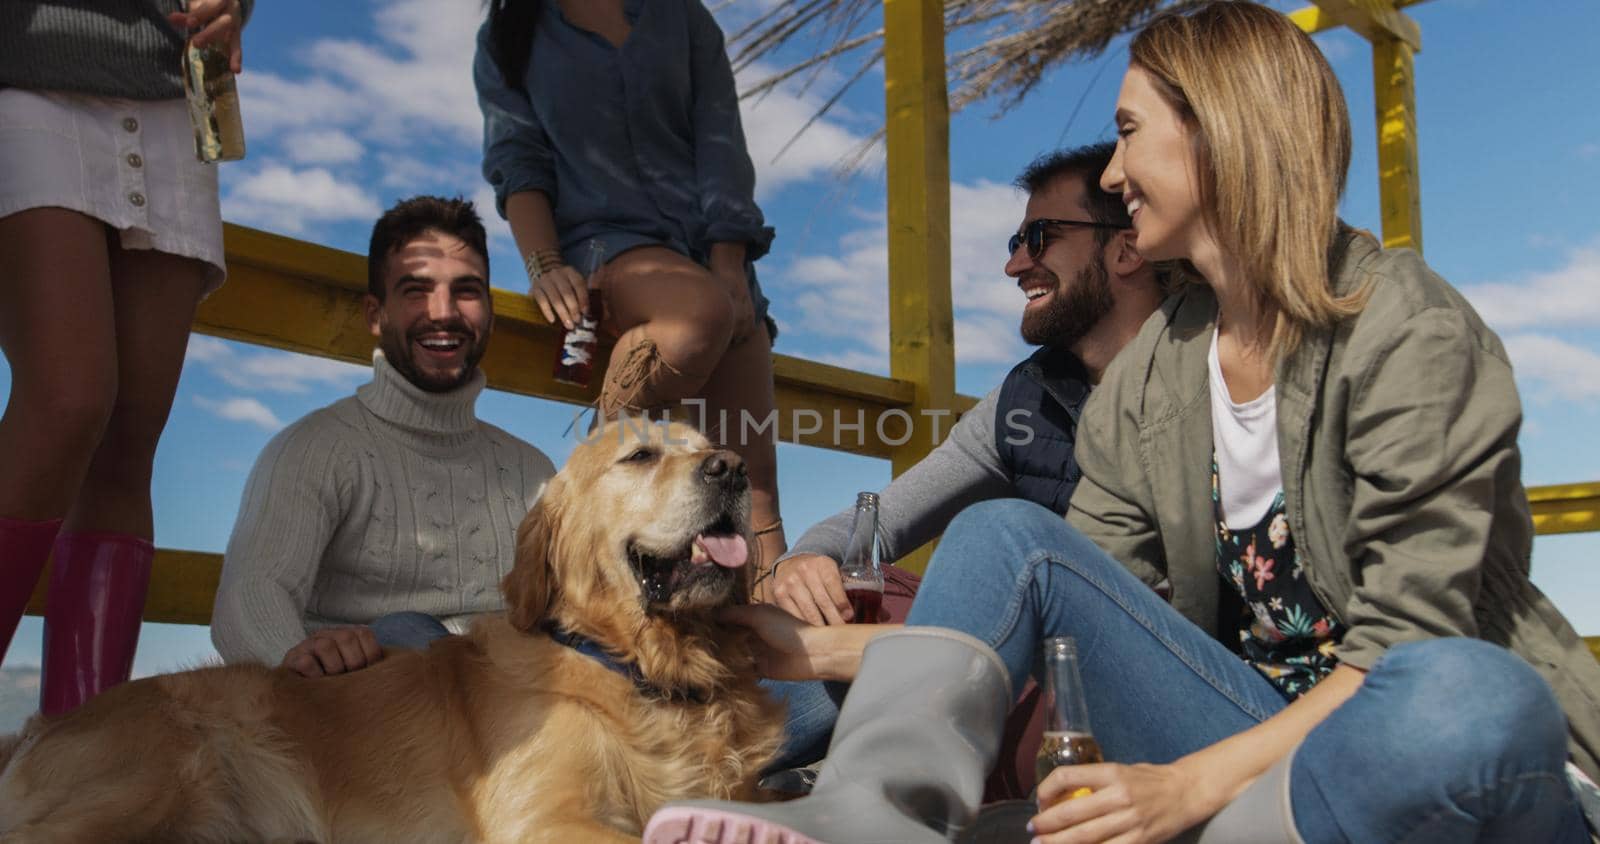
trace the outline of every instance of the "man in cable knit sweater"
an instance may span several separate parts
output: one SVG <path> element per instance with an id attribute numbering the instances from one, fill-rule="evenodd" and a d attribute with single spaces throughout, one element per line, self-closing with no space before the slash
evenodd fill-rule
<path id="1" fill-rule="evenodd" d="M 264 449 L 251 473 L 225 559 L 212 622 L 212 640 L 227 662 L 257 660 L 314 676 L 352 671 L 381 659 L 384 647 L 419 647 L 449 632 L 463 632 L 472 615 L 502 609 L 499 581 L 513 567 L 515 530 L 556 469 L 540 450 L 475 417 L 475 403 L 486 382 L 477 365 L 486 349 L 493 322 L 484 229 L 470 201 L 418 197 L 400 202 L 376 223 L 369 250 L 368 325 L 379 342 L 372 381 L 347 398 L 312 413 L 281 431 Z"/>

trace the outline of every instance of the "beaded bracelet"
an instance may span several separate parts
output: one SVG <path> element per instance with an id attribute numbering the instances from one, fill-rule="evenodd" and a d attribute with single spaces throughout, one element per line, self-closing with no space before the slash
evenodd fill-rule
<path id="1" fill-rule="evenodd" d="M 530 281 L 537 281 L 544 273 L 557 267 L 566 265 L 558 249 L 545 249 L 528 253 L 525 257 L 525 268 Z"/>

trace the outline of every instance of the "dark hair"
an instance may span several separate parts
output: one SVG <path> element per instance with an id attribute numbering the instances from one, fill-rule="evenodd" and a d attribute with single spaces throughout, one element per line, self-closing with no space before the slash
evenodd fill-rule
<path id="1" fill-rule="evenodd" d="M 488 0 L 488 42 L 490 57 L 508 86 L 514 90 L 526 94 L 524 81 L 530 57 L 534 33 L 540 10 L 540 0 Z"/>
<path id="2" fill-rule="evenodd" d="M 1031 194 L 1039 192 L 1063 178 L 1074 176 L 1083 180 L 1083 206 L 1092 221 L 1122 226 L 1131 226 L 1131 221 L 1121 197 L 1102 190 L 1099 183 L 1100 176 L 1109 164 L 1115 151 L 1115 142 L 1103 142 L 1072 149 L 1058 150 L 1041 155 L 1028 165 L 1014 181 L 1015 186 Z M 1103 247 L 1117 232 L 1112 229 L 1096 229 L 1096 242 Z"/>
<path id="3" fill-rule="evenodd" d="M 367 262 L 369 292 L 381 302 L 386 296 L 384 275 L 387 258 L 403 246 L 427 231 L 437 231 L 457 237 L 483 257 L 487 271 L 488 260 L 485 229 L 472 202 L 459 197 L 451 198 L 423 195 L 402 200 L 385 212 L 374 225 L 369 245 Z"/>

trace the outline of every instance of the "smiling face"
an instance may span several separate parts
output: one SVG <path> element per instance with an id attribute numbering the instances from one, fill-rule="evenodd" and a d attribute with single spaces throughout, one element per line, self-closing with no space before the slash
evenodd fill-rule
<path id="1" fill-rule="evenodd" d="M 1099 244 L 1095 228 L 1054 225 L 1046 230 L 1045 246 L 1037 257 L 1030 257 L 1025 243 L 1011 254 L 1005 268 L 1006 275 L 1016 278 L 1018 287 L 1028 299 L 1019 330 L 1027 343 L 1070 349 L 1112 310 L 1114 303 L 1103 259 L 1104 248 Z M 1029 196 L 1022 228 L 1037 219 L 1093 221 L 1084 203 L 1085 183 L 1082 176 L 1068 171 Z"/>
<path id="2" fill-rule="evenodd" d="M 1148 260 L 1192 259 L 1209 236 L 1204 219 L 1201 188 L 1191 138 L 1191 129 L 1170 102 L 1161 94 L 1150 74 L 1135 64 L 1126 73 L 1119 96 L 1115 117 L 1119 140 L 1112 161 L 1100 178 L 1105 191 L 1121 194 L 1134 224 L 1138 252 Z"/>
<path id="3" fill-rule="evenodd" d="M 386 258 L 383 301 L 369 294 L 366 298 L 367 322 L 390 365 L 421 390 L 446 393 L 470 381 L 487 347 L 493 319 L 485 258 L 458 237 L 430 229 L 397 249 Z"/>

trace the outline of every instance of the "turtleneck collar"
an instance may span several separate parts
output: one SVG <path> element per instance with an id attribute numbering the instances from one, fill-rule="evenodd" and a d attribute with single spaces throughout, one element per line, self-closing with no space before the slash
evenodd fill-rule
<path id="1" fill-rule="evenodd" d="M 465 385 L 445 393 L 434 393 L 423 390 L 410 382 L 387 361 L 382 351 L 375 349 L 373 355 L 374 380 L 356 389 L 358 400 L 370 411 L 381 419 L 403 428 L 442 435 L 459 435 L 476 431 L 478 422 L 475 412 L 475 403 L 486 384 L 486 378 L 480 368 Z"/>

